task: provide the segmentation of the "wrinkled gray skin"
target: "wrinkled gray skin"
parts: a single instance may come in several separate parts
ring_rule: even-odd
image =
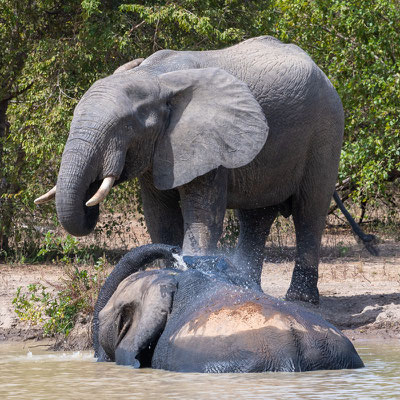
[[[125,255],[116,266],[106,280],[99,293],[98,299],[94,308],[93,319],[93,343],[95,350],[95,357],[102,359],[106,359],[106,355],[100,346],[98,340],[99,318],[99,313],[104,307],[117,288],[121,281],[122,281],[130,275],[138,271],[143,268],[148,264],[158,259],[164,259],[170,263],[174,261],[173,255],[181,252],[181,249],[177,247],[161,244],[152,244],[140,247],[139,247]]]
[[[352,344],[337,328],[315,315],[293,304],[278,300],[265,294],[258,287],[246,287],[239,270],[225,258],[205,256],[185,256],[189,269],[185,271],[170,269],[137,272],[124,279],[110,297],[100,293],[99,301],[107,304],[98,312],[99,324],[94,331],[98,337],[95,341],[96,354],[105,354],[100,360],[114,361],[118,364],[140,367],[149,367],[180,372],[219,372],[307,371],[325,369],[360,368],[363,364]],[[144,264],[133,264],[138,258],[135,253],[152,253],[152,249],[145,246],[130,252],[117,266],[118,270],[138,270],[144,268]]]
[[[264,245],[272,223],[279,212],[286,216],[293,215],[296,232],[297,252],[294,271],[287,298],[318,303],[317,283],[320,243],[328,208],[334,189],[343,134],[343,113],[341,101],[331,83],[305,52],[295,45],[282,43],[270,36],[250,39],[227,49],[201,52],[161,50],[155,53],[136,67],[124,66],[118,73],[96,82],[85,94],[75,110],[69,137],[64,152],[57,183],[56,202],[58,218],[64,228],[73,235],[87,235],[94,229],[98,216],[98,206],[86,207],[85,202],[94,194],[104,177],[117,177],[117,183],[139,176],[146,222],[152,241],[183,246],[184,255],[202,255],[213,251],[222,232],[224,213],[227,208],[236,209],[240,222],[240,235],[235,260],[241,264],[248,280],[260,284]]]

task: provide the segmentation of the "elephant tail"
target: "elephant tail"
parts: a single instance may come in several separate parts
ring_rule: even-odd
[[[148,244],[132,249],[121,259],[107,278],[104,284],[100,290],[96,304],[94,308],[93,323],[92,322],[93,344],[96,358],[100,361],[106,361],[107,357],[104,351],[99,344],[99,340],[98,336],[99,330],[99,314],[113,294],[121,282],[130,275],[138,271],[145,269],[146,265],[158,259],[166,259],[171,261],[175,260],[173,254],[180,254],[181,250],[178,246],[174,246],[162,244]]]
[[[379,249],[375,245],[378,239],[373,235],[369,234],[365,234],[357,222],[353,218],[345,207],[338,194],[335,190],[333,197],[337,205],[344,215],[348,221],[351,226],[353,231],[362,241],[364,245],[369,252],[371,254],[375,256],[379,256]]]

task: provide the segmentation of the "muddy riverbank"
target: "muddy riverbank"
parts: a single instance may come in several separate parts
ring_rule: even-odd
[[[381,255],[377,257],[370,256],[361,246],[354,244],[344,256],[332,256],[331,251],[321,257],[319,287],[321,298],[319,306],[302,305],[321,315],[345,332],[352,339],[400,339],[400,258],[399,243],[389,240],[379,245]],[[25,287],[33,283],[41,283],[49,287],[57,287],[58,282],[63,278],[64,270],[63,265],[11,265],[1,264],[0,269],[0,340],[17,340],[40,339],[40,333],[37,327],[18,320],[12,302],[19,286]],[[263,274],[263,288],[266,293],[279,297],[283,297],[289,285],[293,264],[291,257],[285,260],[276,256],[273,253],[265,263]],[[90,324],[83,318],[69,337],[68,346],[77,349],[85,347],[90,336]]]

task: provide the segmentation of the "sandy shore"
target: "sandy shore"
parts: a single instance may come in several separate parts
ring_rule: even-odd
[[[316,306],[299,303],[310,310],[319,314],[342,330],[348,337],[356,339],[365,338],[377,339],[396,338],[400,339],[400,254],[399,243],[387,242],[378,246],[381,253],[379,257],[372,257],[364,250],[352,256],[336,258],[321,258],[319,278],[320,304]],[[289,285],[293,266],[293,262],[284,262],[280,263],[265,263],[263,274],[263,288],[265,292],[277,297],[283,297]]]
[[[314,312],[318,313],[338,327],[354,340],[363,339],[400,339],[400,254],[399,243],[387,241],[379,245],[381,254],[378,258],[371,256],[357,244],[357,251],[350,251],[350,255],[341,257],[323,256],[321,260],[319,286],[321,298],[319,306],[301,304]],[[0,340],[28,340],[40,337],[38,329],[24,322],[19,321],[14,311],[12,301],[19,286],[25,287],[31,283],[41,283],[49,287],[56,285],[63,276],[63,267],[55,265],[28,265],[16,266],[0,264]],[[289,285],[293,266],[293,260],[281,261],[275,259],[271,262],[265,262],[263,274],[263,288],[266,293],[278,297],[283,297]],[[71,347],[80,347],[84,341],[71,337],[69,342]],[[81,324],[79,328],[80,335],[89,336],[89,327]]]

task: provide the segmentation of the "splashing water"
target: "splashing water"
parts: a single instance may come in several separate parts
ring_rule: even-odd
[[[179,270],[183,271],[187,271],[188,269],[188,267],[186,263],[185,262],[184,263],[183,256],[179,254],[173,254],[173,258],[174,257],[176,261],[174,261],[174,267]]]

